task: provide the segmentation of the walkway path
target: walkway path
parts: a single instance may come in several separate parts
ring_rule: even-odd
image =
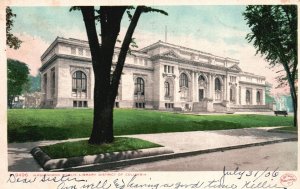
[[[265,128],[260,128],[238,129],[230,130],[208,131],[183,132],[171,133],[149,134],[134,135],[130,135],[130,137],[140,138],[146,140],[163,145],[171,149],[176,153],[180,153],[219,148],[255,143],[273,141],[285,139],[289,139],[296,138],[298,134],[269,132],[266,130],[273,129],[270,127]],[[43,171],[33,158],[30,153],[30,152],[33,147],[52,144],[57,143],[63,141],[41,141],[39,142],[13,143],[8,144],[8,165],[9,171]],[[80,139],[72,139],[67,141],[76,140],[82,140]]]

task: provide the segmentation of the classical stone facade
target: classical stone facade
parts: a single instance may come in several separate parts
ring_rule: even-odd
[[[249,109],[253,108],[260,109],[266,109],[269,107],[265,103],[265,77],[242,71],[239,67],[239,61],[231,58],[218,56],[208,53],[159,41],[138,51],[133,51],[127,56],[120,83],[119,90],[115,106],[122,108],[144,108],[166,110],[205,111],[211,112],[216,111],[221,111]],[[93,94],[94,78],[89,47],[86,41],[74,39],[68,39],[57,37],[41,57],[42,65],[40,69],[42,81],[42,92],[44,93],[43,104],[46,107],[60,108],[73,107],[93,107]],[[119,52],[119,48],[116,48],[113,60],[115,63]]]

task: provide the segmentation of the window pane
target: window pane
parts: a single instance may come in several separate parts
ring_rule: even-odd
[[[84,91],[86,91],[87,85],[87,81],[85,73],[84,73],[81,71],[77,71],[73,74],[72,79],[73,77],[72,82],[72,88],[74,92],[77,89]]]
[[[76,89],[76,79],[72,79],[72,89]]]
[[[167,82],[165,82],[165,95],[166,97],[169,96],[169,92],[170,88],[169,87],[169,83]]]
[[[86,88],[86,79],[82,79],[82,90],[84,90],[85,92]]]
[[[135,89],[134,93],[136,96],[139,92],[141,95],[144,95],[144,80],[141,78],[137,78],[135,82]]]
[[[221,83],[218,77],[217,79],[216,77],[215,82],[215,90],[221,90]]]
[[[180,76],[180,87],[188,87],[188,78],[186,74],[182,73]]]

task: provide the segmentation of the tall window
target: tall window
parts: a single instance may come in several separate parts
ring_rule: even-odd
[[[215,100],[222,100],[223,95],[222,97],[221,85],[221,82],[219,78],[216,78],[215,81]]]
[[[144,84],[144,80],[142,78],[138,77],[135,81],[135,88],[134,95],[136,95],[141,94],[139,95],[144,95],[145,91],[144,90],[145,85]]]
[[[164,84],[165,92],[165,97],[169,97],[170,95],[170,86],[169,82],[165,82]]]
[[[261,96],[260,91],[257,91],[256,98],[257,105],[258,104],[260,104],[261,100]]]
[[[180,93],[181,99],[186,100],[188,100],[189,91],[188,90],[188,78],[186,74],[184,73],[183,72],[180,76],[179,84],[180,86]]]
[[[54,68],[52,69],[51,70],[51,96],[53,97],[55,93],[55,81],[56,83],[55,78],[55,68]]]
[[[221,91],[221,82],[219,78],[216,78],[215,81],[215,90],[217,91]]]
[[[234,101],[233,96],[233,90],[234,89],[230,88],[230,101]]]
[[[246,90],[246,103],[249,104],[251,103],[251,94],[249,90]]]
[[[87,78],[85,74],[81,71],[75,71],[77,72],[73,73],[72,80],[72,91],[74,92],[83,91],[81,92],[86,92],[87,84]]]
[[[180,76],[180,84],[179,82],[180,86],[181,87],[188,87],[188,78],[186,74],[184,73],[183,72]]]
[[[43,77],[44,81],[44,82],[43,85],[44,83],[43,89],[44,87],[44,93],[47,94],[47,73],[45,73]]]

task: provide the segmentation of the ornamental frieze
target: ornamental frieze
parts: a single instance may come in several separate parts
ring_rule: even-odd
[[[171,78],[175,79],[176,77],[176,75],[175,74],[167,73],[162,73],[163,78],[167,77],[165,78]]]

